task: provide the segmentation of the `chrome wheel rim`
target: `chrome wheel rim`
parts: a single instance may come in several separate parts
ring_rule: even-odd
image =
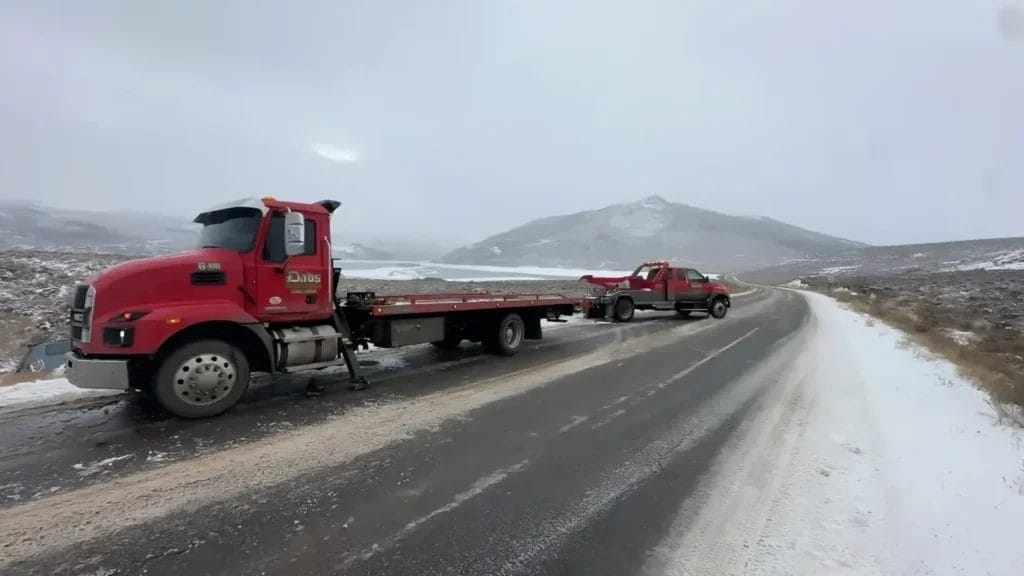
[[[716,315],[720,315],[723,314],[725,307],[723,303],[719,301],[714,304],[714,311]]]
[[[190,358],[178,366],[174,376],[174,390],[177,397],[186,403],[197,406],[205,406],[216,402],[229,395],[236,385],[237,377],[237,369],[233,361],[220,354],[201,354]]]

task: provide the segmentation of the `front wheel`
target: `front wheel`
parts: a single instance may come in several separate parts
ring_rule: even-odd
[[[165,357],[157,369],[153,388],[154,394],[159,402],[168,412],[183,418],[202,418],[214,416],[225,412],[236,404],[246,389],[250,378],[249,363],[243,352],[232,344],[217,340],[206,340],[185,345]]]
[[[709,313],[713,318],[720,319],[726,316],[728,307],[727,307],[723,298],[718,298],[713,301]]]

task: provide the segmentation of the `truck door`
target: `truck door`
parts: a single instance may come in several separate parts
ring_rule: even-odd
[[[689,288],[689,283],[686,274],[686,269],[680,268],[673,268],[670,272],[670,276],[667,300],[674,301],[681,299],[686,299]]]
[[[330,315],[332,304],[328,294],[330,272],[324,265],[326,249],[319,240],[317,222],[308,216],[305,222],[305,252],[288,258],[284,250],[284,213],[277,212],[270,215],[264,239],[257,255],[256,290],[257,312],[263,318],[269,317],[269,321],[288,321],[325,318]]]
[[[659,299],[666,300],[668,297],[668,292],[670,288],[671,276],[669,268],[662,267],[658,271],[654,281],[653,291],[657,294]]]
[[[688,286],[685,292],[686,295],[685,300],[692,303],[704,301],[707,297],[707,290],[705,278],[701,273],[693,269],[685,269],[685,272]]]

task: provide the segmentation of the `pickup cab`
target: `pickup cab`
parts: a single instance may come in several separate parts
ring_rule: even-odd
[[[717,319],[723,318],[731,306],[729,291],[724,284],[712,280],[707,276],[692,268],[676,267],[662,260],[642,263],[631,275],[624,277],[599,277],[588,275],[581,277],[581,281],[590,284],[598,294],[591,296],[588,317],[603,318],[611,315],[614,320],[627,323],[632,320],[636,310],[675,310],[681,317],[687,317],[693,312],[703,312]]]

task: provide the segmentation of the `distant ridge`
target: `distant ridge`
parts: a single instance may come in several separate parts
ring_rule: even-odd
[[[644,259],[665,258],[708,269],[723,270],[747,269],[776,264],[793,258],[826,257],[861,248],[866,244],[823,234],[765,217],[734,216],[667,201],[659,196],[650,196],[640,200],[573,214],[541,218],[449,253],[441,260],[452,263],[506,265],[583,266],[617,269],[627,268]]]

